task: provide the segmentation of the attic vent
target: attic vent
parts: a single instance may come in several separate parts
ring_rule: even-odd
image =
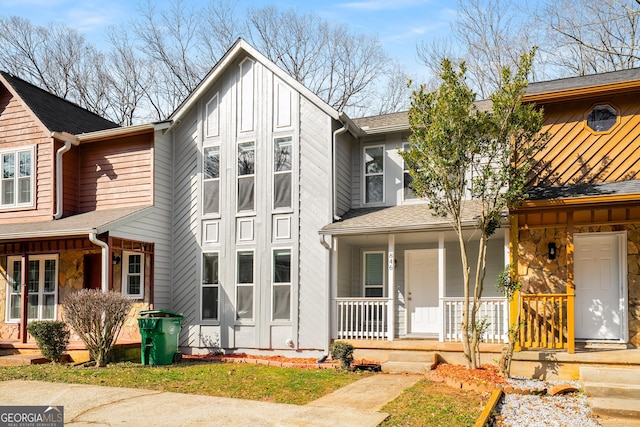
[[[587,125],[593,132],[607,132],[617,123],[618,115],[617,111],[612,107],[608,105],[599,105],[592,108],[592,109],[587,116]]]

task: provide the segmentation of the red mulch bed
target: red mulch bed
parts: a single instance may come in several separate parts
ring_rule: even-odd
[[[427,377],[433,381],[443,383],[451,387],[460,389],[468,389],[480,392],[491,392],[498,386],[502,386],[507,384],[506,379],[500,375],[497,367],[492,365],[484,365],[480,368],[476,369],[469,369],[465,366],[442,363],[427,374]]]

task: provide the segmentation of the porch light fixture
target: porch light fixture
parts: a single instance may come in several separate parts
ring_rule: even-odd
[[[114,265],[116,265],[120,263],[121,259],[121,257],[114,254],[112,257],[112,261]]]
[[[548,243],[548,258],[549,260],[553,260],[556,259],[557,250],[555,242],[552,242]]]

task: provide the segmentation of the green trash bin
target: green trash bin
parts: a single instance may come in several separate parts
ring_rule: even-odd
[[[144,365],[168,365],[181,360],[181,354],[178,350],[178,343],[182,320],[185,319],[183,315],[167,310],[148,310],[139,312],[138,324],[141,336],[141,363]]]

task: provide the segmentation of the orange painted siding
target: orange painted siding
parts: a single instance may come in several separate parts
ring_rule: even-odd
[[[153,200],[152,185],[152,135],[140,135],[117,140],[113,140],[84,144],[79,147],[78,188],[78,211],[83,212],[135,205],[151,205]]]
[[[21,147],[35,147],[35,202],[33,207],[29,208],[0,209],[0,223],[6,223],[48,220],[52,218],[54,197],[53,190],[53,144],[52,139],[36,121],[35,117],[16,99],[4,87],[0,87],[0,150]]]
[[[72,149],[63,155],[63,216],[69,216],[78,213],[78,168],[79,148],[73,147]]]
[[[535,176],[532,176],[532,185],[555,186],[582,183],[612,182],[627,180],[640,179],[640,93],[634,93],[601,98],[594,98],[543,105],[545,112],[545,129],[551,136],[544,150],[536,157],[538,161]],[[586,127],[586,117],[593,106],[607,104],[616,108],[619,114],[619,121],[608,133],[595,133]]]

